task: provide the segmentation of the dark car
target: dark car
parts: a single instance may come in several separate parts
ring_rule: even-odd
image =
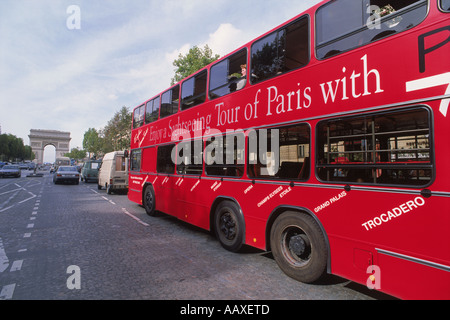
[[[91,181],[94,182],[98,183],[98,177],[99,169],[101,165],[102,161],[100,160],[90,160],[86,162],[85,162],[83,167],[81,171],[81,180],[87,182]]]
[[[68,182],[79,184],[79,178],[80,176],[78,171],[76,167],[72,166],[60,166],[54,174],[53,176],[53,180],[54,184]]]
[[[10,176],[15,177],[21,177],[21,171],[18,165],[4,165],[0,170],[0,177],[6,177]]]

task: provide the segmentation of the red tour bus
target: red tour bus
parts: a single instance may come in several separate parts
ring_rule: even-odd
[[[324,1],[208,66],[134,109],[130,149],[129,199],[143,206],[150,216],[160,211],[215,233],[222,246],[235,253],[244,245],[271,251],[280,268],[290,277],[306,283],[316,282],[324,273],[334,274],[403,299],[450,299],[450,143],[450,0],[335,0]]]

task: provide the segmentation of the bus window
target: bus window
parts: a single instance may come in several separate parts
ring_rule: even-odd
[[[223,60],[211,67],[210,76],[210,88],[209,95],[211,99],[214,99],[228,94],[241,89],[244,87],[246,80],[246,76],[242,76],[242,67],[246,68],[247,60],[247,53],[246,49],[244,49]]]
[[[201,175],[203,170],[203,144],[202,140],[196,140],[192,141],[182,142],[178,144],[177,174],[197,175]]]
[[[235,134],[231,134],[224,136],[217,136],[209,138],[208,139],[205,144],[205,151],[206,174],[212,176],[219,176],[240,177],[243,175],[245,162],[245,137],[243,133],[239,133]]]
[[[131,151],[130,160],[130,166],[129,170],[132,171],[139,172],[141,168],[141,149],[136,149],[138,150],[133,150]]]
[[[179,85],[178,85],[173,88],[169,90],[162,94],[161,101],[161,105],[160,118],[164,118],[171,115],[176,114],[178,111],[179,93]]]
[[[207,72],[206,70],[201,72],[193,77],[187,80],[182,84],[181,93],[181,110],[185,110],[205,102],[206,96]]]
[[[443,11],[450,12],[450,0],[441,0],[440,2],[440,6]]]
[[[158,120],[160,104],[160,97],[158,97],[146,103],[146,112],[145,121],[146,123],[150,123]]]
[[[250,132],[249,136],[248,171],[248,177],[253,178],[277,179],[290,181],[295,180],[308,180],[310,173],[310,127],[306,123],[293,126],[268,129],[262,129]]]
[[[133,128],[137,128],[141,127],[144,123],[144,117],[145,109],[145,105],[142,105],[134,110],[133,121]]]
[[[432,167],[430,118],[428,110],[423,107],[411,110],[394,112],[321,122],[318,126],[318,157],[317,170],[319,178],[324,181],[367,183],[399,185],[424,186],[430,183],[433,176]]]
[[[316,17],[316,42],[317,58],[324,59],[383,38],[407,30],[420,23],[426,17],[428,0],[336,0],[327,3],[317,10]]]
[[[251,54],[251,82],[256,83],[283,73],[305,66],[309,61],[309,23],[308,18],[304,17],[291,24],[269,35],[262,39],[257,41],[252,45]]]
[[[172,150],[174,150],[175,146],[175,144],[171,144],[169,145],[163,146],[159,146],[157,152],[157,172],[159,173],[174,174],[175,170],[175,166],[174,162],[172,158]]]

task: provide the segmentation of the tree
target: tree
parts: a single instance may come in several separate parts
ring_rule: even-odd
[[[100,132],[102,137],[102,142],[101,151],[105,153],[127,149],[129,148],[131,139],[131,128],[132,114],[130,110],[124,105],[120,110],[121,111],[116,112],[111,120],[107,124]]]
[[[171,86],[183,79],[194,73],[200,69],[215,61],[220,58],[220,55],[216,54],[214,56],[212,51],[207,44],[203,49],[202,49],[197,46],[195,46],[189,50],[189,51],[184,57],[180,52],[178,59],[174,60],[173,64],[176,68],[174,77],[171,81]]]
[[[98,132],[95,128],[90,128],[85,132],[83,142],[83,147],[88,153],[89,151],[89,156],[90,158],[92,152],[96,157],[100,150],[101,142]]]
[[[34,154],[30,146],[25,146],[22,138],[19,138],[11,134],[2,134],[0,137],[0,160],[5,161],[13,161],[34,160]]]
[[[9,159],[10,152],[9,149],[8,141],[8,137],[6,134],[2,134],[1,136],[0,134],[0,161],[8,161]]]
[[[83,143],[83,147],[89,154],[90,158],[92,152],[96,158],[110,152],[123,150],[129,148],[131,139],[131,132],[132,112],[124,105],[119,111],[115,113],[112,119],[110,119],[105,127],[98,130],[91,128],[85,132]]]
[[[33,149],[29,146],[25,146],[25,159],[32,160],[36,159],[35,158],[35,155],[32,150]]]
[[[64,156],[68,157],[72,159],[75,159],[80,160],[86,157],[86,153],[88,153],[84,150],[80,150],[77,148],[73,148],[72,147],[71,152],[65,154]]]

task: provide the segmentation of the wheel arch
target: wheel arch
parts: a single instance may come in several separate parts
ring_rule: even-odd
[[[324,227],[318,218],[313,212],[306,208],[302,207],[293,206],[285,205],[281,205],[274,209],[270,215],[266,225],[265,235],[266,239],[266,250],[271,251],[270,239],[270,235],[272,227],[275,221],[279,216],[285,212],[290,211],[294,211],[300,214],[305,214],[311,216],[318,225],[322,232],[326,244],[327,250],[327,273],[331,274],[331,256],[329,239]]]

